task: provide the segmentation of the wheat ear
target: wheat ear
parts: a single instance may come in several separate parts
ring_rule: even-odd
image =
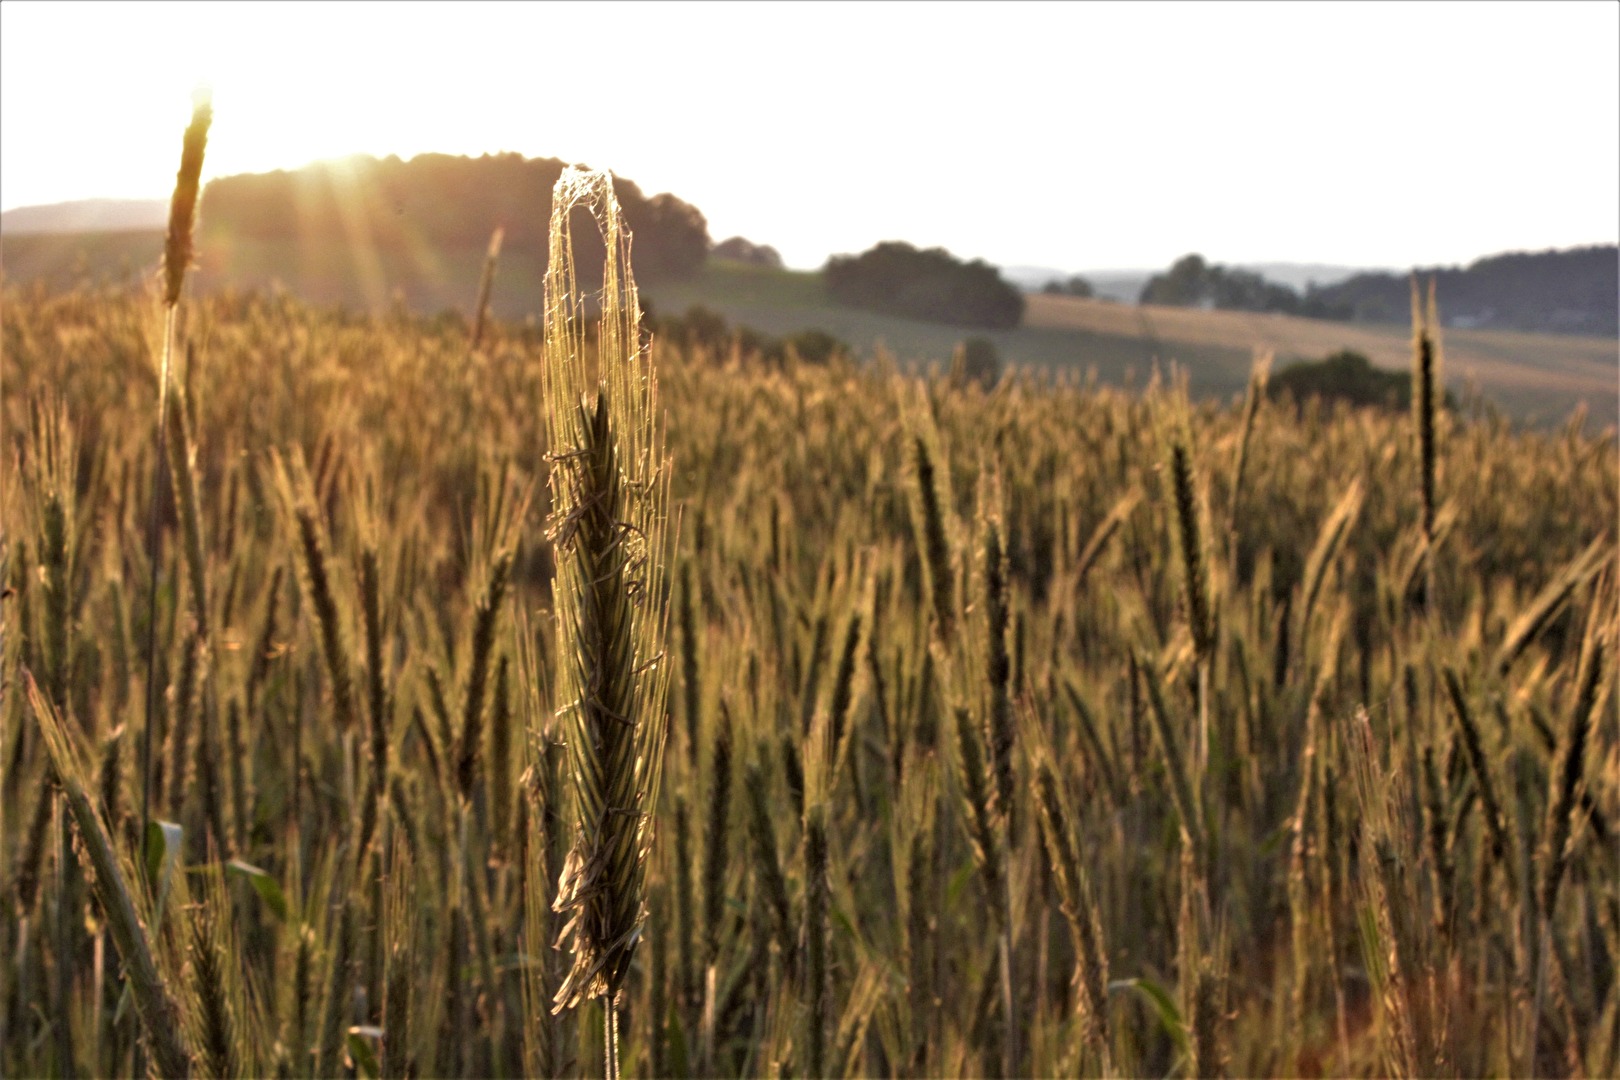
[[[629,262],[629,240],[609,175],[569,168],[554,191],[546,290],[546,351],[543,380],[554,514],[550,535],[556,547],[559,702],[566,721],[575,805],[574,842],[559,880],[555,909],[568,917],[560,937],[568,940],[574,962],[555,998],[554,1012],[605,997],[606,1074],[618,1075],[616,999],[634,953],[644,918],[643,894],[667,732],[668,670],[663,651],[667,628],[665,588],[668,475],[658,414],[657,378],[640,344],[640,310]],[[601,230],[608,252],[594,374],[589,369],[581,296],[577,285],[570,219],[576,208],[590,211]]]
[[[1414,274],[1411,279],[1411,300],[1413,335],[1412,403],[1417,440],[1422,532],[1425,546],[1422,561],[1425,585],[1424,604],[1426,612],[1434,612],[1434,551],[1437,535],[1437,433],[1436,426],[1438,370],[1438,348],[1434,334],[1435,302],[1434,281],[1430,280],[1428,308],[1424,309],[1420,304],[1417,280]]]

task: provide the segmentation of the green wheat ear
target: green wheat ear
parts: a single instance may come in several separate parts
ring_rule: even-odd
[[[665,576],[668,476],[658,415],[657,379],[641,345],[637,294],[629,263],[629,239],[608,173],[565,169],[554,194],[546,288],[545,359],[542,382],[554,512],[550,532],[556,548],[559,702],[568,736],[574,803],[574,842],[560,877],[555,909],[568,917],[561,934],[573,955],[572,966],[554,1000],[554,1012],[603,996],[608,1009],[608,1073],[616,1074],[615,1003],[645,920],[643,893],[667,730],[668,665],[663,660],[667,623]],[[576,208],[591,213],[607,245],[602,304],[594,342],[585,336],[584,303],[577,284],[570,220]]]

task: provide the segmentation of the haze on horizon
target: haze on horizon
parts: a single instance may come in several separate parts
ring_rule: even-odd
[[[343,155],[518,152],[611,168],[651,193],[668,190],[704,211],[714,240],[737,234],[777,247],[790,266],[817,267],[829,256],[895,238],[997,263],[1073,269],[1159,267],[1192,250],[1220,263],[1305,262],[1363,266],[1466,263],[1486,254],[1620,241],[1620,6],[1612,4],[1041,4],[861,5],[619,4],[515,5],[56,4],[10,0],[0,7],[0,207],[85,199],[166,197],[195,85],[211,85],[216,113],[204,177],[287,168]]]

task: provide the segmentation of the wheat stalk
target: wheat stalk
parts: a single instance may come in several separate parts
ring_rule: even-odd
[[[1014,734],[1012,667],[1007,645],[1010,618],[1009,573],[1004,541],[999,478],[988,474],[982,476],[979,504],[986,644],[985,649],[985,681],[990,696],[985,718],[985,737],[995,804],[1010,836],[1017,835],[1013,754]]]
[[[154,722],[159,692],[156,679],[156,640],[158,569],[160,561],[159,536],[160,476],[168,451],[169,403],[172,381],[172,356],[177,327],[177,315],[185,274],[193,255],[193,234],[202,163],[212,116],[211,100],[204,90],[195,96],[192,120],[184,135],[181,162],[172,196],[164,256],[164,295],[165,321],[159,387],[159,396],[148,520],[147,548],[150,567],[148,614],[147,684],[142,769],[141,833],[144,837],[150,817],[152,786]]]
[[[794,933],[787,886],[780,861],[765,774],[758,761],[750,761],[745,769],[744,786],[747,795],[749,833],[753,848],[755,872],[759,875],[763,901],[768,906],[784,969],[790,973],[796,968]]]
[[[806,1033],[805,1072],[810,1077],[828,1076],[826,1034],[830,1005],[830,978],[828,948],[828,923],[830,902],[829,855],[825,808],[821,802],[807,805],[804,824],[805,905],[804,910],[805,968],[804,1002]]]
[[[276,480],[284,502],[293,519],[300,556],[298,563],[299,577],[304,593],[315,613],[323,657],[331,685],[334,718],[340,731],[347,733],[357,723],[348,638],[338,608],[332,572],[327,552],[328,543],[322,525],[320,511],[307,470],[300,456],[294,455],[291,467],[285,467],[278,456],[274,461]]]
[[[1306,656],[1311,617],[1329,573],[1360,513],[1364,498],[1360,478],[1355,478],[1322,523],[1316,542],[1307,558],[1300,590],[1301,599],[1297,616],[1299,622],[1296,654]]]
[[[1227,531],[1235,553],[1237,520],[1249,457],[1251,441],[1260,404],[1265,395],[1273,356],[1269,353],[1257,355],[1253,364],[1240,427],[1241,432],[1233,472],[1233,477],[1228,508]]]
[[[470,343],[473,350],[479,349],[486,324],[491,291],[500,255],[505,230],[498,226],[491,235],[480,280]]]
[[[506,549],[495,554],[488,569],[484,592],[477,602],[474,621],[472,647],[461,727],[456,748],[455,773],[457,786],[463,800],[471,800],[481,750],[484,706],[488,685],[488,674],[494,647],[495,632],[513,563],[513,551]]]
[[[1371,915],[1363,929],[1363,950],[1374,990],[1391,1029],[1383,1063],[1394,1076],[1432,1075],[1435,1069],[1434,1048],[1444,1043],[1443,1018],[1431,1015],[1432,1002],[1423,991],[1427,965],[1424,947],[1414,925],[1415,906],[1408,868],[1398,854],[1407,844],[1410,823],[1403,820],[1407,800],[1400,790],[1404,778],[1384,772],[1366,709],[1359,707],[1346,732],[1346,752],[1352,785],[1361,815],[1360,856],[1360,884]]]
[[[380,569],[379,553],[374,541],[366,544],[361,554],[360,569],[360,588],[362,623],[365,643],[370,753],[370,763],[358,846],[364,850],[369,844],[379,816],[381,803],[386,790],[388,767],[390,705],[385,683],[382,631]]]
[[[1549,780],[1551,787],[1541,857],[1540,903],[1543,919],[1550,922],[1554,917],[1559,890],[1568,860],[1568,846],[1581,789],[1586,745],[1591,734],[1592,718],[1605,668],[1604,658],[1612,642],[1601,628],[1605,612],[1613,608],[1601,589],[1584,640],[1577,674],[1575,699],[1565,737],[1559,740],[1557,755]]]
[[[182,1034],[180,1010],[164,984],[149,935],[152,917],[142,895],[132,890],[133,869],[111,841],[111,831],[95,807],[83,781],[82,754],[75,745],[72,732],[37,687],[31,675],[25,672],[25,687],[56,774],[84,845],[84,857],[91,870],[92,885],[116,943],[157,1071],[165,1077],[188,1077],[193,1059]]]
[[[1482,745],[1481,736],[1467,699],[1466,690],[1455,670],[1446,665],[1442,672],[1468,763],[1475,775],[1493,857],[1502,867],[1510,883],[1517,885],[1517,875],[1510,854],[1507,820],[1492,777],[1492,773]]]
[[[1069,925],[1079,963],[1077,1003],[1080,1011],[1084,1038],[1096,1055],[1103,1076],[1112,1073],[1107,991],[1109,983],[1108,954],[1089,876],[1074,842],[1073,818],[1054,769],[1052,752],[1033,710],[1022,709],[1025,736],[1034,747],[1035,769],[1033,788],[1041,830],[1051,862],[1062,912]]]
[[[933,612],[935,635],[943,642],[951,642],[955,624],[955,578],[947,529],[949,502],[946,494],[948,475],[942,479],[936,460],[938,453],[932,445],[932,429],[920,426],[910,437],[914,485],[914,523]],[[926,417],[926,410],[918,408],[918,412]]]

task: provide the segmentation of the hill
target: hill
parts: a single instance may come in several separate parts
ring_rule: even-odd
[[[1073,374],[1094,374],[1099,381],[1120,386],[1143,385],[1156,364],[1174,361],[1187,370],[1193,389],[1205,397],[1226,397],[1243,392],[1255,350],[1271,350],[1277,367],[1350,349],[1367,356],[1376,367],[1405,372],[1411,359],[1408,327],[1358,325],[1290,316],[1113,303],[1108,300],[1030,294],[1022,326],[1012,330],[972,332],[991,340],[1006,363]],[[1562,421],[1584,401],[1594,422],[1606,425],[1620,420],[1620,365],[1612,339],[1480,330],[1447,330],[1443,340],[1446,382],[1466,403],[1470,386],[1516,421],[1543,426]],[[649,287],[646,291],[659,312],[676,313],[695,303],[771,334],[785,335],[809,328],[823,329],[869,355],[879,345],[907,366],[944,362],[965,331],[836,307],[827,297],[817,274],[713,263],[688,280]]]
[[[53,204],[18,207],[0,214],[0,233],[8,236],[39,233],[68,233],[109,232],[162,229],[167,225],[168,201],[159,199],[91,199]]]
[[[1084,277],[1093,287],[1097,296],[1127,303],[1136,303],[1144,285],[1158,271],[1147,269],[1100,269],[1073,271],[1041,266],[1014,266],[1001,268],[1001,275],[1026,291],[1037,292],[1051,281],[1065,281],[1074,276]],[[1339,283],[1361,274],[1376,273],[1380,270],[1331,264],[1309,263],[1268,262],[1234,264],[1234,268],[1259,274],[1268,281],[1287,286],[1303,294],[1312,285],[1319,287]]]
[[[106,232],[5,232],[0,235],[0,271],[9,282],[40,283],[52,290],[66,290],[82,284],[96,287],[132,285],[140,275],[157,270],[164,246],[164,232],[160,227]]]
[[[1505,329],[1551,333],[1617,336],[1620,332],[1620,249],[1613,245],[1597,245],[1560,251],[1506,253],[1478,260],[1466,267],[1414,268],[1420,280],[1434,279],[1443,304],[1446,325],[1470,329]],[[1406,274],[1362,273],[1338,284],[1318,289],[1312,294],[1329,306],[1345,307],[1356,322],[1403,323],[1409,319],[1409,278]]]

